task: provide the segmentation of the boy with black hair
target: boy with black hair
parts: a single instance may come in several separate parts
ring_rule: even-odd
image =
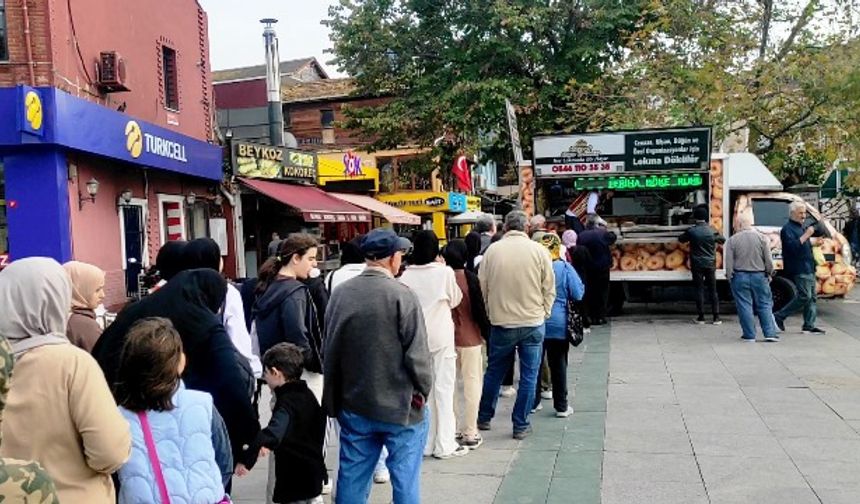
[[[267,427],[261,431],[253,444],[243,453],[242,462],[237,465],[236,474],[243,477],[254,465],[258,457],[266,455],[270,449],[274,451],[276,480],[273,499],[274,503],[310,502],[320,496],[326,472],[322,451],[325,433],[325,414],[305,381],[301,380],[304,358],[300,347],[290,343],[279,343],[269,349],[264,355],[262,360],[265,381],[276,397],[271,419]]]

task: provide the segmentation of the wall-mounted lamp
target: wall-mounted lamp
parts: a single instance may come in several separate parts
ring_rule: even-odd
[[[133,197],[133,192],[127,188],[122,191],[118,197],[117,205],[121,207],[126,206],[130,204]]]
[[[219,207],[221,206],[223,202],[223,198],[220,194],[216,194],[214,198],[213,197],[213,202],[215,206]]]
[[[192,191],[187,194],[185,200],[186,198],[186,203],[188,206],[192,206],[195,204],[197,195]]]
[[[94,204],[98,193],[100,183],[95,178],[91,178],[86,184],[86,189],[88,196],[82,196],[79,189],[79,210],[82,210],[84,202],[88,200]]]

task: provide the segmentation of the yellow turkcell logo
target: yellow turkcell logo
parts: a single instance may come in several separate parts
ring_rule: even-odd
[[[133,158],[138,158],[142,152],[143,144],[143,135],[140,127],[136,121],[130,120],[125,127],[125,133],[127,138],[126,143],[126,147],[128,151]]]
[[[31,129],[38,131],[42,128],[43,116],[42,105],[41,100],[37,92],[33,91],[28,91],[25,96],[25,105],[26,119]]]

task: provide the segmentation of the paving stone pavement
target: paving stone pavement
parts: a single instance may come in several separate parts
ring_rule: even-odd
[[[511,439],[510,414],[513,399],[501,399],[492,431],[486,432],[484,446],[465,457],[444,461],[425,459],[422,472],[422,501],[429,503],[541,503],[666,504],[795,503],[860,504],[860,331],[860,303],[840,301],[819,301],[819,321],[829,334],[822,336],[800,335],[798,318],[792,318],[780,344],[740,342],[736,318],[726,316],[724,326],[693,326],[688,305],[668,314],[666,307],[632,306],[628,315],[614,319],[610,327],[595,328],[582,347],[572,350],[569,369],[570,392],[575,412],[569,419],[555,419],[550,401],[544,401],[544,410],[533,415],[534,434],[522,442]],[[235,482],[236,503],[262,503],[266,473],[264,462],[248,478]],[[390,485],[374,485],[370,503],[391,502]],[[329,468],[337,465],[335,446],[329,453]]]

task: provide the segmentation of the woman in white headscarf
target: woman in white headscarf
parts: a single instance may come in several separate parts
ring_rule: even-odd
[[[66,271],[54,260],[46,258],[29,258],[16,261],[0,272],[0,304],[6,312],[0,319],[0,335],[10,340],[16,363],[2,425],[1,456],[39,461],[55,482],[60,502],[110,504],[115,503],[115,494],[110,475],[126,462],[130,454],[131,441],[128,424],[119,413],[102,372],[95,360],[86,352],[72,345],[66,337],[66,325],[72,302],[72,286]]]

